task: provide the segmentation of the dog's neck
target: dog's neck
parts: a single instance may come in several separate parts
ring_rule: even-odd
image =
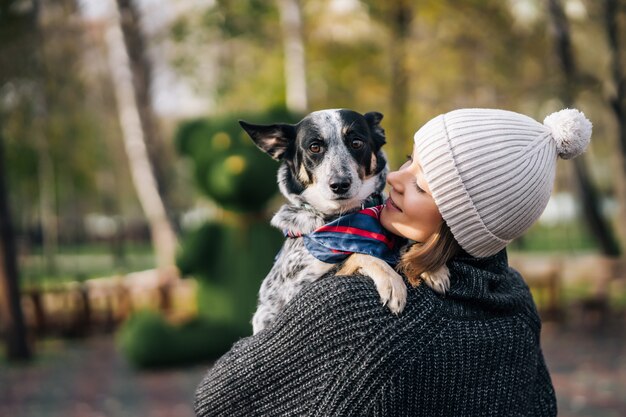
[[[311,205],[304,202],[292,202],[282,205],[271,220],[271,225],[282,231],[287,231],[295,236],[309,233],[328,222],[332,216],[327,216],[323,213],[317,210]]]
[[[383,198],[382,193],[376,192],[369,196],[359,207],[340,213],[324,213],[318,210],[306,202],[301,200],[290,199],[291,202],[283,205],[273,217],[270,224],[275,227],[284,232],[287,236],[296,237],[309,233],[329,222],[343,215],[350,214],[364,208],[382,204]]]

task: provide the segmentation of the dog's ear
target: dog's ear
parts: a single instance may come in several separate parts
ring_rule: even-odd
[[[380,123],[384,116],[378,112],[369,112],[364,115],[372,134],[372,137],[378,149],[383,146],[386,142],[385,136],[385,132]]]
[[[296,132],[295,126],[288,124],[258,125],[250,124],[240,119],[239,123],[252,139],[259,148],[276,160],[280,160],[285,152],[293,141],[295,142]]]

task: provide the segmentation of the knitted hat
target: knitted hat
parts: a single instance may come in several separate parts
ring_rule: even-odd
[[[566,109],[549,115],[542,124],[527,116],[509,111],[490,109],[460,109],[436,117],[424,125],[414,136],[416,149],[424,175],[440,212],[460,246],[473,257],[484,257],[493,255],[502,249],[512,240],[523,234],[540,216],[548,202],[553,186],[557,156],[567,160],[584,152],[590,140],[592,125],[582,112],[574,109]]]

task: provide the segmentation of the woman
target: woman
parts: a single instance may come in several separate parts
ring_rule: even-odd
[[[555,395],[539,344],[541,324],[529,291],[521,276],[507,265],[506,245],[527,230],[543,211],[551,193],[557,156],[568,160],[585,150],[591,134],[591,123],[577,110],[563,110],[547,117],[543,124],[517,113],[487,109],[462,109],[433,118],[415,134],[415,148],[409,161],[387,177],[391,194],[381,214],[381,223],[387,229],[414,242],[403,255],[400,268],[410,283],[405,311],[397,317],[381,306],[372,282],[360,276],[334,277],[317,281],[301,292],[285,309],[274,325],[257,335],[239,341],[207,374],[196,394],[196,414],[204,416],[556,416]],[[442,296],[420,282],[420,274],[446,264],[450,272],[450,290]]]

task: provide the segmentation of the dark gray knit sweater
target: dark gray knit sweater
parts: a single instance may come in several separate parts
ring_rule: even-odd
[[[200,416],[476,416],[556,416],[556,398],[540,347],[540,321],[528,289],[518,273],[508,267],[506,253],[502,251],[493,257],[482,259],[459,257],[448,263],[451,273],[451,289],[445,297],[439,296],[424,285],[409,289],[407,307],[398,318],[381,305],[373,283],[365,277],[328,277],[311,284],[292,301],[272,326],[256,335],[241,340],[209,370],[196,393],[195,412]]]

